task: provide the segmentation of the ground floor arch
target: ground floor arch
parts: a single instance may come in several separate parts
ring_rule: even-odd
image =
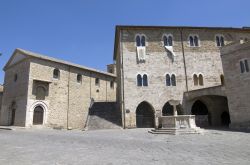
[[[230,116],[228,106],[228,102],[226,97],[222,96],[217,96],[210,95],[206,96],[202,96],[195,99],[192,104],[191,109],[191,113],[192,115],[196,115],[196,125],[200,127],[222,127],[220,126],[226,127],[224,126],[228,127],[230,123]]]
[[[162,116],[173,116],[174,114],[174,107],[171,105],[170,104],[168,101],[167,104],[166,102],[162,109]],[[183,112],[182,105],[180,104],[176,106],[177,111],[178,115],[183,115]]]
[[[155,116],[153,107],[148,102],[144,101],[145,102],[141,102],[137,107],[136,112],[136,127],[139,128],[153,128],[155,124]]]
[[[10,111],[10,126],[13,126],[15,123],[16,109],[17,108],[11,108]]]
[[[16,108],[16,103],[14,100],[11,104],[9,111],[9,125],[12,126],[15,124],[16,109],[17,107]]]
[[[209,111],[208,110],[207,106],[200,100],[196,100],[193,104],[192,106],[191,113],[191,114],[196,116],[196,125],[200,127],[204,127],[211,126],[211,115]]]

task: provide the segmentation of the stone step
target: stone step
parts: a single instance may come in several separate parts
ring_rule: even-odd
[[[149,133],[156,134],[171,134],[175,135],[180,134],[202,134],[203,132],[203,130],[199,128],[195,129],[179,129],[173,128],[167,129],[169,128],[165,128],[163,129],[153,129],[149,131]]]

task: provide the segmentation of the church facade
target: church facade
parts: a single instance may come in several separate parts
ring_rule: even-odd
[[[104,72],[63,61],[35,53],[20,49],[16,49],[12,56],[4,68],[5,73],[4,86],[4,90],[2,98],[2,103],[0,117],[0,125],[10,125],[27,127],[36,126],[43,126],[55,128],[80,129],[85,129],[90,105],[97,101],[114,102],[116,101],[116,75],[112,73]],[[108,69],[115,68],[111,64]]]

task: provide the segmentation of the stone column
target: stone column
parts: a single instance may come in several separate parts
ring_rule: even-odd
[[[155,115],[155,129],[158,129],[159,127],[159,123],[160,125],[159,121],[159,117],[161,117],[161,110],[156,110]]]
[[[180,100],[171,100],[170,99],[169,104],[173,106],[174,114],[174,116],[178,116],[177,109],[177,105],[181,104],[180,103]]]

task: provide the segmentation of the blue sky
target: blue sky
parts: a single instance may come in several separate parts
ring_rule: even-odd
[[[75,63],[102,70],[106,70],[106,64],[112,63],[115,25],[154,25],[173,26],[177,25],[190,26],[212,26],[235,27],[250,26],[250,0],[146,0],[0,0],[0,52],[3,54],[0,57],[0,68],[4,68],[3,67],[11,55],[15,48],[21,48],[58,58],[70,61]],[[1,69],[0,74],[0,83],[3,83],[4,73]]]

